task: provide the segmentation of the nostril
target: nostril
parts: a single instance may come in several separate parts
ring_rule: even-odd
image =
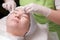
[[[20,17],[19,16],[15,16],[15,18],[20,19]]]
[[[17,18],[19,18],[18,16]]]

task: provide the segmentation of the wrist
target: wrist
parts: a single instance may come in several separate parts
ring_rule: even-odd
[[[50,15],[51,11],[51,9],[43,6],[40,6],[38,12],[45,16],[46,17],[48,17]]]

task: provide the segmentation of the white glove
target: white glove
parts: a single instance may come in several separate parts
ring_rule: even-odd
[[[2,7],[9,11],[11,11],[15,9],[16,5],[16,3],[15,2],[11,0],[12,1],[8,1],[2,4]]]
[[[24,7],[24,8],[27,13],[31,13],[36,12],[42,14],[47,17],[51,12],[51,9],[48,8],[43,6],[32,3],[30,4],[29,4],[25,6]]]

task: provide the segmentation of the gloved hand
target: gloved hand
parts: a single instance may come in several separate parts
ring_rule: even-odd
[[[6,1],[6,2],[2,4],[2,7],[9,11],[11,11],[15,9],[16,5],[15,1],[11,0],[10,1]]]
[[[27,13],[31,13],[36,12],[42,14],[47,17],[50,13],[51,11],[52,10],[48,8],[37,4],[32,3],[30,4],[29,4],[25,6],[24,7],[24,8]]]

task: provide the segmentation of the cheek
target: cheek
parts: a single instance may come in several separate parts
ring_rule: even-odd
[[[6,22],[7,26],[18,26],[18,23],[15,22],[11,20],[7,20]]]
[[[24,17],[23,16],[19,22],[20,25],[19,26],[23,27],[27,27],[28,26],[30,21],[28,21],[30,20]]]

